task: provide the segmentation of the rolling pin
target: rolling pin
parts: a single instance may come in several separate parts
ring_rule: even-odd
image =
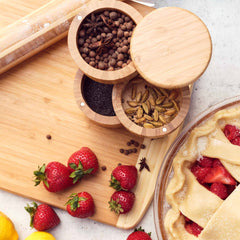
[[[70,24],[73,19],[90,0],[53,0],[30,14],[8,26],[0,31],[0,74],[4,72],[23,61],[44,49],[63,38],[67,35]]]

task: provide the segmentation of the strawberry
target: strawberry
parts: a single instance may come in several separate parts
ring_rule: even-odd
[[[227,187],[224,184],[216,182],[212,184],[210,188],[210,191],[214,193],[222,199],[224,200],[225,199],[228,197],[228,191]]]
[[[81,192],[79,193],[74,193],[70,195],[69,199],[66,204],[67,206],[67,210],[70,215],[74,217],[81,218],[85,218],[93,216],[95,209],[94,201],[92,197],[89,193],[85,192]]]
[[[188,233],[189,231],[189,233],[194,235],[194,236],[198,237],[198,236],[201,232],[203,229],[203,228],[196,223],[191,221],[192,222],[188,222],[185,224],[185,228]]]
[[[205,156],[204,156],[200,158],[198,162],[199,166],[204,168],[207,167],[212,167],[213,163],[213,159]]]
[[[73,153],[70,157],[68,161],[68,167],[72,170],[74,170],[70,177],[71,177],[74,179],[74,183],[75,183],[80,180],[83,176],[88,175],[94,175],[97,171],[99,167],[98,160],[95,154],[87,147],[82,147],[81,149]]]
[[[201,167],[197,164],[195,164],[191,169],[192,172],[195,176],[199,182],[199,183],[203,184],[204,182],[204,180],[206,176],[211,170],[211,168],[207,167],[203,168]]]
[[[49,162],[46,167],[44,163],[42,167],[39,167],[37,171],[34,171],[35,179],[35,186],[39,185],[42,180],[44,182],[43,183],[46,189],[51,192],[57,192],[67,188],[73,185],[73,179],[69,177],[73,170],[70,169],[66,166],[59,162]]]
[[[56,226],[60,223],[60,220],[56,213],[49,205],[45,204],[36,205],[38,204],[34,202],[33,203],[33,207],[32,207],[28,205],[25,208],[25,210],[29,213],[31,218],[30,225],[32,227],[39,231],[43,231],[47,230]]]
[[[111,210],[118,214],[124,214],[128,212],[132,209],[135,199],[135,195],[133,192],[129,192],[121,190],[120,191],[116,191],[113,193],[109,202],[109,206]]]
[[[206,183],[212,183],[217,182],[225,184],[234,185],[236,185],[236,181],[234,179],[223,166],[220,165],[212,168],[211,167],[211,171],[205,176],[204,181]]]
[[[152,240],[151,236],[150,238],[151,234],[152,233],[146,233],[145,230],[140,227],[140,228],[134,230],[134,232],[129,235],[127,239],[128,240]]]
[[[235,126],[228,124],[224,127],[224,128],[223,132],[230,142],[231,142],[236,138],[240,136],[240,130]]]
[[[135,166],[129,165],[122,165],[118,166],[113,170],[111,175],[110,186],[117,190],[117,191],[122,190],[130,191],[136,184],[137,178],[138,172],[137,174],[137,169]]]

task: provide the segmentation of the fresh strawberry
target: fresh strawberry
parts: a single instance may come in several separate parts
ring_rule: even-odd
[[[121,190],[120,191],[116,191],[113,193],[109,202],[109,206],[111,210],[118,214],[124,214],[128,212],[132,209],[135,199],[135,195],[133,192],[129,192]]]
[[[228,172],[224,167],[220,165],[210,169],[212,170],[205,176],[204,181],[204,182],[209,183],[219,182],[220,183],[232,185],[236,185],[236,181],[234,179]]]
[[[87,147],[82,147],[81,149],[73,153],[70,157],[68,161],[68,167],[74,171],[71,175],[71,176],[74,180],[74,184],[75,183],[80,180],[83,176],[88,175],[94,175],[97,171],[99,167],[98,160],[95,154]]]
[[[219,159],[214,159],[213,162],[213,166],[212,167],[214,168],[218,166],[223,166]]]
[[[212,167],[213,163],[213,159],[205,156],[204,156],[200,158],[198,162],[199,166],[204,167],[202,168],[208,167]]]
[[[152,233],[146,233],[145,230],[140,227],[140,228],[134,230],[134,232],[129,235],[127,239],[128,240],[152,240],[151,236],[150,238],[151,234]]]
[[[60,223],[60,220],[56,213],[50,206],[46,204],[42,204],[38,205],[34,202],[33,203],[33,207],[27,205],[27,207],[25,207],[26,211],[30,214],[31,219],[30,224],[30,226],[35,228],[35,229],[39,231],[43,231],[47,230],[56,226]]]
[[[65,189],[73,185],[73,179],[69,177],[73,170],[72,170],[66,166],[59,162],[49,162],[46,167],[44,163],[42,167],[39,167],[37,171],[34,171],[35,179],[35,186],[39,185],[42,180],[44,182],[43,183],[46,189],[51,192],[57,192]]]
[[[199,182],[199,183],[203,184],[204,182],[204,180],[206,176],[211,170],[211,168],[210,167],[206,167],[204,168],[200,166],[197,164],[195,164],[191,169],[192,172],[195,176]]]
[[[185,228],[188,233],[189,231],[189,233],[194,235],[194,236],[198,237],[198,236],[201,232],[203,229],[203,228],[196,223],[191,221],[192,222],[188,222],[185,224]]]
[[[240,146],[240,137],[237,137],[235,138],[231,141],[232,144]]]
[[[95,206],[94,201],[92,197],[89,193],[85,192],[82,192],[78,193],[73,193],[69,198],[69,199],[66,204],[67,206],[67,210],[70,215],[74,217],[81,218],[85,218],[93,216],[95,211]]]
[[[224,200],[225,199],[228,197],[228,191],[227,187],[223,184],[221,183],[215,182],[211,185],[210,190],[210,191],[214,193],[222,199]]]
[[[135,166],[131,165],[121,165],[119,166],[118,166],[113,170],[111,175],[110,186],[117,190],[117,191],[122,190],[130,191],[128,190],[130,190],[136,185],[138,173],[137,174],[137,169]]]
[[[230,142],[231,142],[236,138],[240,136],[240,129],[239,129],[235,126],[228,124],[224,127],[224,128],[223,132]]]

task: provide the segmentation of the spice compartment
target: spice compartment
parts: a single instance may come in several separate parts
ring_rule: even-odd
[[[113,86],[97,82],[96,82],[85,75],[82,71],[78,70],[75,77],[74,84],[74,94],[76,102],[78,106],[88,118],[97,124],[106,127],[113,128],[117,128],[121,126],[120,122],[114,111],[112,104],[112,90]]]
[[[128,82],[116,84],[113,89],[113,106],[116,114],[123,126],[124,126],[131,132],[141,136],[153,138],[157,138],[165,136],[172,132],[179,127],[187,115],[190,104],[190,90],[188,86],[186,87],[170,90],[155,87],[147,82],[139,76]]]
[[[130,51],[129,46],[132,32],[132,28],[129,23],[132,22],[135,24],[139,23],[142,18],[142,16],[136,9],[125,3],[113,0],[113,1],[104,0],[102,1],[90,1],[74,19],[70,27],[68,37],[68,45],[71,55],[75,61],[75,62],[81,71],[95,81],[112,84],[131,79],[137,75],[136,69],[130,59]],[[125,61],[126,56],[128,56],[130,61]],[[107,69],[104,69],[106,65],[111,66]],[[113,13],[122,15],[116,17]],[[118,70],[119,65],[124,66]],[[105,49],[107,53],[101,52]],[[125,24],[120,23],[125,20]],[[115,70],[112,66],[117,66]],[[109,54],[108,57],[103,55]],[[97,65],[100,69],[96,68]],[[104,30],[106,27],[108,30]]]

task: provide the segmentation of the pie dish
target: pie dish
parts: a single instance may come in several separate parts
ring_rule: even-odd
[[[160,226],[161,235],[164,240],[193,240],[197,239],[202,240],[240,240],[240,188],[239,184],[240,180],[240,102],[239,97],[227,101],[216,106],[206,113],[197,118],[196,122],[186,128],[169,151],[165,159],[159,176],[157,190],[155,194],[155,202],[154,207],[158,209],[155,220],[158,235]]]

